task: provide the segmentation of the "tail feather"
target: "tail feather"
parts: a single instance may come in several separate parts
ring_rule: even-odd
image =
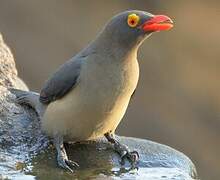
[[[45,105],[41,104],[39,100],[39,95],[40,97],[39,93],[38,93],[31,91],[25,91],[17,89],[11,88],[7,89],[13,94],[16,96],[16,100],[15,98],[16,103],[23,105],[22,104],[28,105],[34,109],[38,114],[41,118],[45,110]]]

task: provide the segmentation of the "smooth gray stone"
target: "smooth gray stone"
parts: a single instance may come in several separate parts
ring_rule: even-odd
[[[76,161],[80,166],[80,168],[76,170],[75,174],[70,174],[61,170],[57,169],[55,162],[55,153],[53,148],[51,148],[45,153],[43,153],[34,160],[37,164],[33,169],[31,173],[35,175],[41,179],[51,178],[51,176],[58,179],[74,177],[80,179],[86,179],[93,178],[97,179],[102,178],[111,178],[116,179],[120,177],[120,179],[143,179],[147,178],[160,179],[187,179],[196,178],[197,175],[195,167],[189,158],[183,154],[167,146],[147,140],[140,139],[136,138],[117,136],[117,139],[121,142],[125,144],[132,150],[137,150],[140,155],[140,159],[137,165],[138,169],[132,169],[128,161],[125,162],[127,163],[123,166],[119,163],[120,159],[119,155],[112,150],[111,144],[107,143],[105,139],[101,139],[96,141],[83,142],[71,144],[66,145],[68,155],[70,159]]]

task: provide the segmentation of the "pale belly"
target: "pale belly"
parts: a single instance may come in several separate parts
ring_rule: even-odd
[[[111,98],[109,100],[106,96],[105,100],[97,94],[88,94],[84,97],[79,94],[80,89],[74,89],[74,91],[70,92],[67,96],[50,104],[49,105],[44,115],[42,122],[42,126],[45,131],[50,135],[58,133],[65,136],[71,141],[75,141],[93,139],[103,136],[107,132],[111,131],[114,132],[125,113],[130,99],[130,93],[121,94],[117,97],[108,96]]]

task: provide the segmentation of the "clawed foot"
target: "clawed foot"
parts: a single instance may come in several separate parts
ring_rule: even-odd
[[[72,174],[74,170],[75,169],[80,166],[75,162],[70,160],[69,160],[65,150],[65,148],[63,144],[63,137],[59,135],[55,135],[54,138],[54,144],[56,148],[57,152],[57,162],[59,166],[71,172]]]
[[[106,133],[105,136],[109,142],[113,144],[114,148],[115,151],[118,152],[121,157],[121,162],[120,162],[123,166],[125,163],[125,159],[128,159],[132,166],[136,165],[136,163],[137,163],[139,159],[139,155],[137,151],[130,151],[127,146],[124,145],[119,143],[114,137],[113,134],[109,133]]]
[[[75,162],[67,159],[67,158],[62,157],[58,156],[57,159],[58,165],[63,168],[71,172],[72,174],[74,170],[79,167],[78,163]]]
[[[135,163],[137,163],[139,159],[139,155],[137,151],[131,151],[131,152],[127,150],[123,152],[126,152],[122,155],[121,156],[121,164],[124,165],[125,163],[125,159],[127,158],[131,164],[133,166],[137,164]]]

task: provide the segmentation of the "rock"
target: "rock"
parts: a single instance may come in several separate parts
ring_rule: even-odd
[[[29,107],[17,105],[14,100],[16,98],[6,88],[11,87],[26,90],[28,89],[24,82],[18,77],[13,56],[10,50],[5,44],[1,36],[0,37],[0,121],[0,179],[8,178],[9,179],[35,179],[36,176],[39,179],[69,179],[74,177],[80,179],[156,179],[186,179],[195,178],[197,175],[195,167],[189,158],[180,152],[167,146],[151,141],[136,138],[117,136],[118,140],[127,145],[132,150],[137,150],[140,154],[140,160],[137,166],[138,170],[130,167],[129,161],[123,166],[119,163],[120,157],[113,150],[110,144],[104,139],[99,139],[95,141],[91,141],[69,144],[67,146],[67,152],[70,158],[79,163],[80,167],[73,175],[57,167],[55,159],[55,151],[48,138],[41,130],[39,120],[34,110]]]
[[[10,50],[8,46],[5,44],[1,34],[0,32],[0,86],[9,87],[14,87],[19,89],[28,90],[27,86],[26,85],[17,75],[17,71],[13,55]]]

